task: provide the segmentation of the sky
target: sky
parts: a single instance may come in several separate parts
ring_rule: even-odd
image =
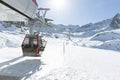
[[[46,17],[50,18],[54,20],[52,23],[58,24],[71,25],[85,25],[85,24],[98,22],[106,19],[112,18],[115,14],[120,13],[120,0],[37,0],[37,1],[39,5],[39,7],[44,7],[52,9],[47,13]]]

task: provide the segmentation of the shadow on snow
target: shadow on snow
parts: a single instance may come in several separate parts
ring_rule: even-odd
[[[20,79],[25,80],[29,77],[36,72],[41,70],[41,63],[40,59],[26,59],[19,62],[15,62],[17,63],[14,62],[23,58],[21,57],[17,57],[19,58],[15,58],[9,61],[8,61],[1,63],[0,64],[0,80],[22,80]]]

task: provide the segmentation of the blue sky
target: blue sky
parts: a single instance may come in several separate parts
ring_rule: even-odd
[[[50,5],[51,1],[50,3],[51,0],[37,0],[38,4],[39,2],[39,7],[48,7],[52,9],[48,12],[47,17],[48,17],[54,20],[53,23],[58,24],[63,24],[67,25],[71,24],[74,25],[83,25],[89,23],[93,23],[104,20],[110,18],[112,18],[116,13],[120,13],[120,0],[63,0],[66,2],[63,7],[62,6],[59,10],[59,8],[55,8],[54,4],[53,6]],[[56,4],[57,4],[57,0],[56,0]]]

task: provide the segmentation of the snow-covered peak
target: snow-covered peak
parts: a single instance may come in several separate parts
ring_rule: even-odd
[[[110,25],[112,27],[115,29],[118,28],[120,28],[120,13],[119,13],[114,16]]]
[[[120,13],[117,13],[114,17],[114,18],[119,19],[120,19]]]

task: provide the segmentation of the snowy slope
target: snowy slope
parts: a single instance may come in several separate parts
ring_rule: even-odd
[[[6,28],[1,25],[0,26],[0,48],[9,47],[16,47],[14,48],[20,47],[23,37],[23,35],[21,31],[19,30],[21,29],[19,29],[14,26]],[[20,36],[17,36],[18,35]]]
[[[54,25],[53,23],[53,27],[49,28],[42,27],[40,30],[41,32],[40,36],[41,35],[46,41],[47,39],[47,44],[45,50],[42,54],[42,57],[24,57],[22,56],[22,52],[20,47],[23,39],[24,37],[24,33],[20,31],[22,30],[13,26],[8,28],[3,27],[0,23],[0,80],[52,80],[120,80],[120,64],[119,66],[120,56],[119,52],[120,50],[120,39],[119,34],[120,36],[120,31],[119,26],[115,26],[120,24],[119,23],[119,15],[117,14],[118,15],[113,18],[109,19],[96,23],[92,23],[81,26],[75,25],[70,25],[66,26],[61,24],[59,25]],[[115,23],[114,27],[111,25]]]
[[[66,51],[64,55],[63,54],[64,60],[64,66],[62,68],[58,68],[53,70],[47,75],[39,79],[40,80],[119,80],[120,78],[120,74],[120,70],[119,66],[120,67],[119,63],[120,55],[119,53],[113,51],[109,51],[97,49],[86,48],[69,45],[66,46]]]
[[[57,39],[47,38],[48,42],[44,53],[43,54],[41,58],[25,57],[20,57],[22,56],[21,52],[19,48],[13,48],[15,49],[9,48],[7,48],[8,51],[4,51],[5,49],[6,48],[4,48],[0,50],[0,54],[2,54],[2,56],[0,56],[1,61],[2,61],[0,65],[0,71],[1,71],[0,75],[7,75],[12,76],[12,79],[8,79],[10,80],[14,80],[18,79],[29,80],[87,80],[119,80],[120,78],[120,67],[119,62],[120,58],[120,54],[118,52],[112,51],[102,50],[98,49],[94,49],[76,46],[70,45],[72,44],[68,44],[63,40]],[[64,44],[65,46],[65,51],[63,48]],[[4,52],[4,56],[3,54],[2,52]],[[10,74],[11,72],[12,74],[12,75]],[[3,78],[6,79],[8,78]]]

